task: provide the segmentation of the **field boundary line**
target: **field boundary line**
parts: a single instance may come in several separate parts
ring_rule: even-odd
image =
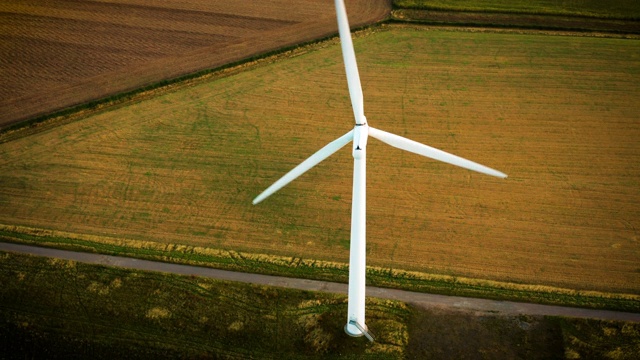
[[[205,82],[230,76],[237,73],[291,58],[337,43],[339,39],[337,33],[254,55],[216,67],[202,70],[172,78],[168,78],[134,89],[114,94],[30,118],[4,124],[0,124],[0,144],[82,119],[99,113],[135,103],[168,93],[173,92]],[[361,26],[352,30],[352,37],[365,36],[378,31],[384,31],[388,26],[412,27],[430,30],[443,30],[467,32],[487,32],[548,35],[555,36],[580,36],[640,39],[640,30],[633,32],[614,32],[556,27],[532,27],[483,23],[424,21],[403,16],[401,11],[427,11],[394,7],[390,12],[388,18],[371,24]],[[495,13],[485,13],[491,15]]]
[[[212,68],[204,69],[177,77],[160,80],[150,84],[58,110],[33,117],[3,124],[0,124],[0,144],[24,137],[83,119],[97,114],[133,104],[166,94],[178,91],[207,82],[228,77],[244,71],[254,69],[280,61],[303,55],[310,52],[319,50],[331,45],[340,43],[336,29],[336,33],[308,41],[253,55],[243,59]],[[370,33],[380,30],[385,21],[356,28],[352,32],[354,37],[366,36]]]
[[[231,271],[189,265],[169,263],[117,256],[70,251],[19,244],[0,242],[0,251],[17,253],[75,261],[85,263],[139,270],[161,272],[190,276],[199,276],[226,281],[232,281],[265,286],[274,286],[301,290],[343,294],[347,294],[347,285],[341,283]],[[452,310],[509,315],[525,315],[556,316],[621,321],[640,322],[640,314],[636,313],[568,307],[462,297],[420,293],[408,291],[367,286],[367,296],[390,300],[396,300],[428,308],[445,307]]]
[[[231,255],[231,250],[154,242],[103,236],[78,234],[61,231],[0,224],[0,242],[14,243],[85,252],[191,265],[258,274],[271,275],[346,283],[348,279],[348,264],[344,263],[311,259],[300,259],[295,267],[291,266],[293,257],[287,256],[242,252],[233,252],[243,258],[242,263],[237,263]],[[367,266],[367,281],[370,285],[425,293],[535,303],[640,313],[640,294],[615,293],[589,290],[578,290],[544,285],[522,284],[491,280],[471,278],[371,266]]]

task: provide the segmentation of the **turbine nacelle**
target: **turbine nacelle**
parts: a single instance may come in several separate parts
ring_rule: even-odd
[[[363,115],[364,120],[362,124],[356,124],[356,125],[353,131],[353,157],[357,159],[361,158],[365,152],[368,139],[369,131],[369,127],[366,121],[366,117],[365,119]]]

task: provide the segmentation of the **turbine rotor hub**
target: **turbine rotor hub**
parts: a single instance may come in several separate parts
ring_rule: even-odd
[[[368,138],[369,128],[365,120],[365,122],[356,125],[354,129],[353,146],[353,157],[357,159],[362,158],[365,152]]]

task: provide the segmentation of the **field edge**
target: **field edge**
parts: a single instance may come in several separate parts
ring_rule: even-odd
[[[0,241],[76,251],[128,257],[171,263],[200,266],[234,271],[346,283],[348,282],[348,263],[343,263],[274,255],[242,252],[226,249],[210,248],[90,235],[77,234],[66,232],[0,224]],[[524,284],[428,273],[398,269],[367,266],[367,284],[373,286],[436,294],[543,304],[640,313],[640,295],[571,289],[544,285]]]
[[[517,31],[525,31],[546,30],[554,32],[560,32],[564,35],[627,37],[636,38],[640,33],[640,20],[620,20],[604,18],[592,18],[576,16],[563,16],[555,14],[501,13],[496,11],[478,12],[397,6],[396,1],[386,19],[370,24],[352,28],[352,36],[360,36],[374,32],[388,25],[425,26],[433,26],[445,28],[458,28],[477,27],[490,31],[510,30]],[[217,78],[225,77],[265,64],[300,55],[339,41],[337,34],[326,36],[254,55],[237,61],[172,78],[165,79],[134,89],[110,95],[90,101],[51,111],[30,118],[22,119],[0,125],[0,143],[6,142],[54,127],[82,119],[100,112],[142,101],[160,94],[177,90]],[[604,27],[584,26],[571,23],[562,23],[568,20],[581,18],[605,22]],[[621,30],[615,23],[620,21],[624,23]],[[518,17],[526,17],[525,21]]]
[[[531,7],[520,7],[517,2],[510,7],[497,7],[485,4],[479,5],[470,5],[474,2],[461,2],[443,5],[442,2],[432,2],[421,0],[393,0],[393,5],[394,9],[408,9],[430,11],[437,11],[456,12],[460,13],[471,12],[495,14],[531,15],[554,16],[558,16],[593,19],[626,20],[640,20],[640,18],[637,14],[637,10],[630,14],[626,14],[621,16],[611,12],[570,10],[559,5],[547,7],[541,6],[537,8]]]
[[[71,352],[78,358],[156,358],[160,357],[233,359],[246,358],[272,359],[275,352],[290,359],[362,359],[465,358],[480,354],[493,354],[492,358],[550,359],[555,358],[592,358],[635,359],[640,353],[640,323],[550,316],[483,314],[417,306],[403,302],[367,298],[369,328],[376,336],[375,342],[346,336],[342,329],[347,304],[345,295],[321,294],[291,289],[235,283],[191,276],[116,268],[0,251],[0,277],[3,284],[0,294],[5,301],[0,304],[0,348],[5,349],[5,359],[36,358],[67,358]]]

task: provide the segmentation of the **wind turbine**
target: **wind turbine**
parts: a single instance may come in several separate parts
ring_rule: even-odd
[[[365,335],[371,340],[365,322],[366,226],[366,149],[369,135],[391,146],[437,160],[485,174],[506,179],[506,174],[488,167],[402,137],[368,126],[364,112],[362,91],[344,0],[335,0],[339,33],[351,102],[355,119],[355,128],[325,146],[282,177],[256,197],[253,201],[254,205],[262,201],[352,141],[353,143],[352,153],[354,161],[349,273],[348,298],[348,314],[345,330],[348,335],[355,336]]]

